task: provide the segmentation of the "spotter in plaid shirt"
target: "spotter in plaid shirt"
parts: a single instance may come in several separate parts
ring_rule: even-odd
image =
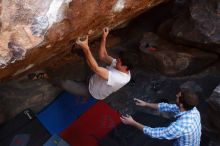
[[[159,106],[159,111],[162,112],[174,112],[176,115],[177,120],[176,121],[171,123],[168,127],[153,128],[147,127],[149,126],[144,126],[143,132],[153,138],[166,139],[171,140],[175,139],[174,146],[199,146],[200,144],[201,131],[200,116],[199,112],[196,107],[188,111],[182,112],[180,112],[178,107],[174,104],[160,103]]]
[[[139,99],[135,98],[134,100],[136,105],[139,106],[150,108],[155,110],[159,110],[161,112],[172,112],[175,114],[176,120],[177,121],[173,122],[167,127],[152,128],[144,125],[136,121],[129,115],[123,115],[121,116],[121,120],[124,124],[131,125],[143,131],[144,133],[145,134],[150,136],[154,138],[163,139],[174,140],[174,146],[200,146],[201,129],[200,114],[196,107],[197,104],[198,106],[199,101],[198,96],[193,91],[186,89],[182,89],[181,91],[177,93],[176,98],[176,104],[159,103],[149,103]]]

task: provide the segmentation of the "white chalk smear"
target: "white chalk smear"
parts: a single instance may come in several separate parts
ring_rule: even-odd
[[[68,4],[73,1],[71,0],[65,0],[65,3]]]
[[[23,73],[23,72],[28,70],[34,66],[34,64],[29,64],[28,66],[20,70],[19,70],[12,75],[15,76],[21,73]]]
[[[124,9],[125,5],[125,0],[118,0],[115,5],[114,5],[112,10],[115,12],[120,12]]]
[[[63,0],[53,0],[51,4],[50,3],[50,7],[46,15],[48,17],[49,23],[49,27],[55,22],[57,21],[57,15],[59,12],[59,10],[63,2]]]
[[[61,6],[65,3],[67,4],[71,2],[73,0],[53,0],[51,4],[50,3],[50,7],[46,15],[48,17],[49,23],[49,27],[54,23],[60,21],[58,15],[61,15],[65,12],[61,11],[60,10]]]
[[[4,57],[0,55],[0,68],[5,68],[8,62],[10,61],[11,57],[10,56],[6,56]]]

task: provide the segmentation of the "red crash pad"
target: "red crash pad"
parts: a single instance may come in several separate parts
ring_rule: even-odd
[[[72,146],[97,146],[99,141],[121,122],[119,116],[120,118],[120,114],[105,103],[102,101],[100,101],[94,105],[80,117],[75,121],[67,128],[62,132],[61,133],[61,137],[65,140]]]

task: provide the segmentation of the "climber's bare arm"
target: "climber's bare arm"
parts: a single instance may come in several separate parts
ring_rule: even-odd
[[[109,65],[112,63],[113,59],[112,57],[108,55],[106,48],[106,40],[109,33],[109,28],[107,27],[106,26],[103,30],[102,38],[100,46],[99,55],[100,60],[108,64]]]
[[[86,57],[87,62],[90,68],[98,75],[104,79],[108,80],[108,75],[109,73],[107,69],[103,67],[101,67],[98,65],[91,52],[88,44],[88,34],[85,39],[85,40],[82,41],[81,38],[78,38],[76,42],[82,49]]]

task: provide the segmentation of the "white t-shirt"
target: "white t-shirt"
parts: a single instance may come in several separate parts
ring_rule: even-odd
[[[104,99],[112,93],[118,90],[129,82],[131,77],[130,72],[129,70],[128,74],[120,71],[114,68],[116,65],[116,59],[113,59],[112,63],[111,65],[106,67],[108,70],[109,71],[108,80],[103,79],[103,78],[96,74],[95,74],[90,78],[89,85],[89,91],[91,95],[95,98],[100,100],[103,99]]]

